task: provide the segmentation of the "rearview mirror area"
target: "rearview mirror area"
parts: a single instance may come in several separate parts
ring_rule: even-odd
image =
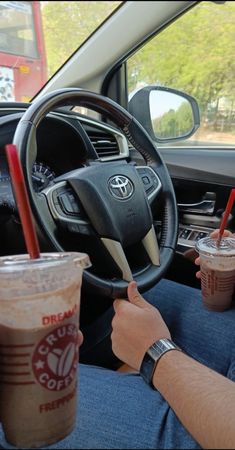
[[[147,86],[132,94],[129,103],[129,112],[142,124],[153,140],[159,143],[163,143],[185,139],[193,135],[200,125],[200,116],[198,104],[193,97],[183,92],[170,88],[159,86]]]

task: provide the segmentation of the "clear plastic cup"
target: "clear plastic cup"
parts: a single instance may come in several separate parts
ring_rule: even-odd
[[[217,239],[214,239],[207,237],[198,241],[195,247],[200,257],[201,283],[202,299],[204,304],[208,309],[216,311],[223,311],[230,308],[234,291],[235,273],[235,238],[228,237],[223,239],[222,237],[219,248],[217,245]]]
[[[1,420],[6,439],[9,443],[21,448],[30,448],[43,446],[51,444],[63,438],[71,432],[75,424],[76,410],[77,369],[79,349],[79,325],[80,297],[83,269],[91,265],[87,254],[65,252],[41,254],[41,259],[30,259],[28,255],[19,255],[0,258],[0,410]]]

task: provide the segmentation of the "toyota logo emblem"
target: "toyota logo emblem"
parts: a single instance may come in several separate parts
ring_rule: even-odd
[[[108,183],[110,192],[111,192],[112,196],[120,200],[125,200],[131,197],[134,192],[134,188],[133,184],[130,179],[129,180],[126,176],[120,175],[116,175],[111,178]]]

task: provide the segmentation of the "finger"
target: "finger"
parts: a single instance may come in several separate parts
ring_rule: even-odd
[[[210,235],[210,237],[215,238],[217,238],[219,235],[219,229],[217,229],[213,231]],[[232,236],[232,233],[228,230],[224,230],[223,235],[223,237],[227,237]]]
[[[80,347],[82,344],[84,340],[83,334],[80,329],[79,331],[78,329],[78,346]]]
[[[116,299],[115,301],[114,299],[113,306],[115,312],[116,314],[117,310],[119,310],[123,308],[124,306],[125,308],[125,304],[127,300],[125,299]]]
[[[196,278],[201,279],[201,272],[199,271],[197,272],[196,273]]]
[[[184,257],[185,258],[191,261],[191,262],[195,262],[196,257],[198,257],[198,252],[193,248],[190,249],[185,251],[183,255]]]
[[[213,238],[217,238],[219,235],[219,229],[218,229],[214,230],[214,231],[210,233],[210,237]]]
[[[137,287],[137,283],[134,281],[133,281],[129,283],[127,292],[128,294],[128,298],[130,302],[131,303],[141,308],[146,308],[146,306],[149,306],[148,301],[147,303],[139,292]]]
[[[200,258],[199,257],[195,259],[195,263],[196,265],[200,265]]]

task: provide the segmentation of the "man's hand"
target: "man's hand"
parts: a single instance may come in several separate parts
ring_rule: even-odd
[[[219,235],[219,229],[215,229],[210,235],[211,238],[217,239]],[[225,230],[223,234],[223,237],[234,237],[234,234],[231,232],[227,230]],[[195,264],[199,266],[200,266],[200,259],[199,257],[195,259]],[[196,277],[200,279],[201,277],[201,273],[199,270],[196,274]]]
[[[83,334],[80,329],[79,331],[78,329],[78,346],[80,347],[83,343],[84,339]]]
[[[137,286],[135,282],[131,282],[128,287],[128,301],[121,299],[114,300],[114,305],[115,315],[112,322],[113,331],[111,336],[112,342],[112,349],[118,358],[133,368],[139,370],[144,355],[148,348],[156,341],[163,338],[171,338],[170,333],[158,310],[147,302],[144,299],[137,290]]]

